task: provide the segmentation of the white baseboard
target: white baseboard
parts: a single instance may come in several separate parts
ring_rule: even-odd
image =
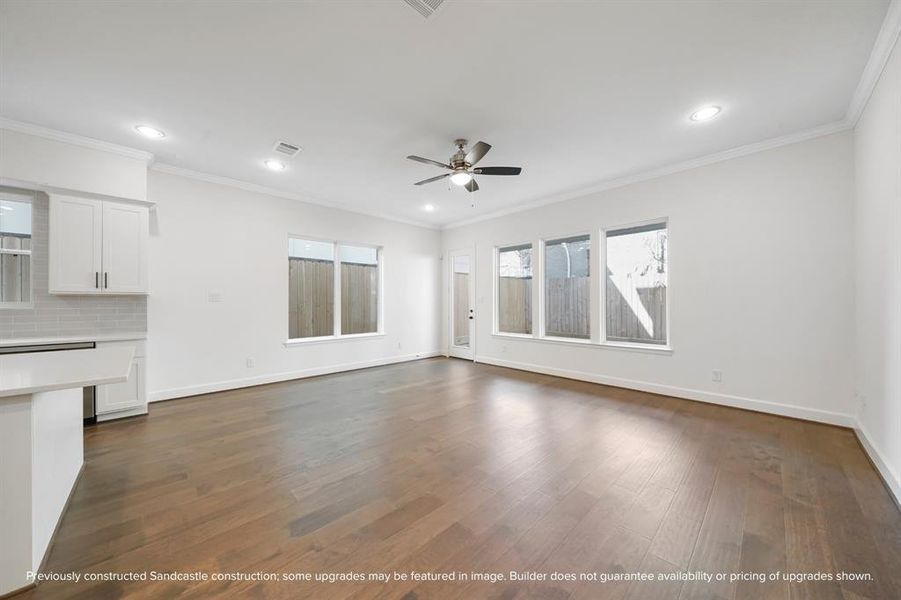
[[[411,361],[440,356],[442,351],[434,351],[396,356],[371,360],[318,367],[296,371],[284,372],[208,383],[190,386],[153,391],[149,393],[149,401],[153,402],[247,387],[348,371],[372,367]]]
[[[901,509],[901,479],[898,474],[890,465],[873,441],[866,428],[861,422],[857,421],[854,426],[854,430],[861,445],[869,456],[871,460],[886,486],[892,495],[897,506]]]
[[[853,416],[846,414],[731,395],[622,378],[614,377],[579,371],[561,369],[482,356],[476,356],[476,362],[550,375],[571,379],[630,389],[744,409],[853,428],[857,422]]]

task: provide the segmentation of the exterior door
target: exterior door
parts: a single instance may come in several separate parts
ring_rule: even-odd
[[[450,278],[449,290],[450,294],[449,307],[449,355],[455,357],[474,360],[475,315],[474,310],[475,286],[473,257],[471,251],[457,251],[451,253],[449,262]]]

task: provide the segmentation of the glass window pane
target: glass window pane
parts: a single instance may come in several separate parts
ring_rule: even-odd
[[[334,244],[329,242],[314,241],[290,238],[289,241],[289,257],[334,261]]]
[[[31,195],[0,189],[0,303],[27,303],[31,301],[31,283],[32,213]]]
[[[549,336],[590,339],[590,236],[581,236],[571,238],[549,241],[545,245],[545,302],[546,312],[545,334]]]
[[[377,249],[372,247],[359,246],[341,245],[339,248],[339,254],[341,262],[360,264],[377,265]]]
[[[11,199],[12,194],[2,194],[0,197],[0,235],[7,236],[13,236],[30,238],[32,231],[32,206],[30,201],[20,201]]]
[[[470,255],[458,255],[453,257],[453,324],[454,334],[453,346],[468,347],[470,343],[470,328],[471,320],[469,299],[470,295]]]
[[[373,333],[378,331],[378,249],[370,247],[342,245],[338,248],[341,261],[341,334]]]
[[[667,233],[666,224],[657,224],[607,232],[606,251],[607,274],[606,281],[606,336],[608,340],[638,343],[667,344],[666,302],[667,288]]]
[[[31,291],[30,287],[31,279],[30,271],[31,255],[11,254],[0,254],[0,302],[8,303],[31,302]]]
[[[334,334],[334,244],[300,239],[289,239],[289,339],[329,336]]]
[[[508,248],[502,248],[498,250],[498,331],[509,333],[532,334],[532,310],[531,306],[532,290],[532,246],[519,246]]]

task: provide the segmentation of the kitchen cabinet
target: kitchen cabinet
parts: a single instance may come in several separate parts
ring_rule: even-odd
[[[49,292],[55,294],[147,294],[147,261],[149,230],[149,211],[147,206],[132,203],[57,195],[51,195],[49,227]]]
[[[146,384],[145,349],[145,341],[125,341],[121,342],[97,342],[97,348],[106,348],[120,346],[134,346],[134,354],[131,368],[127,381],[118,383],[97,385],[95,396],[96,404],[95,409],[98,422],[100,421],[147,413]]]

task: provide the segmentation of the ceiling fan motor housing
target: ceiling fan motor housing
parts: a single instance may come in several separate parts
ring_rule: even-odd
[[[458,149],[456,153],[448,160],[455,170],[465,170],[471,166],[470,164],[465,162],[467,139],[458,139],[454,142]]]

